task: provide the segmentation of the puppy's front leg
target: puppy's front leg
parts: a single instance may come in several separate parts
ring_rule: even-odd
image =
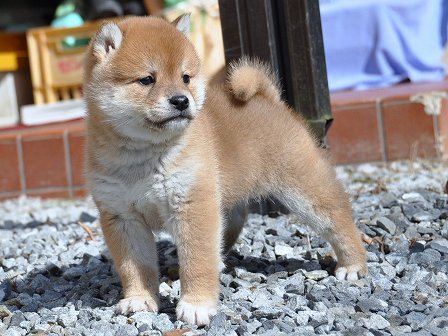
[[[100,217],[102,228],[106,242],[114,262],[115,267],[119,275],[123,289],[124,297],[117,305],[117,312],[124,314],[139,311],[158,311],[158,290],[159,278],[156,246],[153,233],[142,223],[131,218],[125,218],[118,216],[112,216],[101,211]]]
[[[181,298],[177,308],[177,318],[191,324],[204,325],[209,324],[211,316],[215,315],[219,293],[219,274],[221,267],[220,247],[221,243],[221,218],[218,200],[209,193],[204,193],[191,198],[195,200],[185,205],[179,213],[174,230],[174,234],[178,250],[181,286]]]

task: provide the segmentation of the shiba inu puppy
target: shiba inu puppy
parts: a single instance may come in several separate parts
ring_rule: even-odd
[[[245,59],[229,68],[227,85],[206,88],[195,49],[186,37],[190,24],[188,15],[169,23],[160,18],[146,17],[127,18],[120,22],[105,24],[91,41],[86,57],[84,93],[88,108],[87,127],[87,174],[91,192],[98,208],[105,239],[123,286],[124,298],[117,305],[118,312],[125,313],[143,310],[158,311],[158,265],[154,232],[165,230],[172,234],[178,250],[181,286],[181,297],[177,307],[177,318],[189,323],[206,325],[216,312],[223,247],[230,248],[241,230],[241,225],[226,221],[226,214],[237,202],[254,197],[272,195],[284,203],[298,218],[328,240],[334,249],[338,260],[336,278],[354,280],[366,273],[366,258],[359,234],[352,220],[349,201],[331,166],[308,131],[301,117],[281,101],[279,89],[270,71],[262,64]]]

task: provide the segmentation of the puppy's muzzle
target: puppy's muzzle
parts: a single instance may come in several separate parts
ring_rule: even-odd
[[[193,120],[193,115],[192,115],[190,110],[186,108],[187,109],[181,110],[176,110],[176,112],[170,115],[163,119],[159,120],[153,120],[148,117],[145,117],[145,121],[149,124],[158,128],[162,128],[169,123],[173,121],[187,120],[188,121]]]

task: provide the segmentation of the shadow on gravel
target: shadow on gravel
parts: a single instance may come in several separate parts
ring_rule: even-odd
[[[78,251],[67,250],[59,255],[57,264],[50,262],[43,266],[35,268],[25,274],[23,272],[9,271],[3,281],[0,282],[0,304],[6,305],[13,311],[19,309],[23,312],[35,312],[39,311],[42,316],[42,309],[48,309],[47,313],[51,315],[50,309],[65,307],[70,303],[78,310],[83,307],[106,309],[115,305],[122,297],[122,288],[108,251],[104,250],[99,253],[85,253],[80,255]],[[160,282],[165,282],[170,285],[179,278],[177,253],[174,244],[166,239],[156,243],[159,256],[160,274]],[[168,314],[173,322],[175,319],[175,312],[176,300],[170,300],[169,296],[160,296],[161,306],[160,312]],[[14,260],[19,269],[31,268],[29,264],[25,266],[21,265],[25,258],[21,257]],[[24,226],[12,226],[8,229],[15,230]],[[31,223],[28,227],[35,227]]]
[[[4,296],[0,303],[15,306],[23,312],[35,312],[42,308],[51,309],[58,307],[64,307],[70,302],[78,309],[85,307],[95,308],[110,307],[116,304],[122,297],[122,291],[118,276],[113,267],[112,262],[106,250],[95,256],[85,252],[81,257],[74,251],[72,256],[68,250],[59,256],[63,266],[58,266],[53,263],[49,263],[43,267],[34,269],[22,277],[14,277],[18,274],[11,273],[11,280],[5,279],[1,284]],[[234,279],[236,268],[243,269],[252,273],[260,273],[266,276],[279,272],[287,271],[290,275],[300,268],[309,271],[320,269],[326,269],[331,275],[335,266],[335,261],[331,259],[319,260],[311,258],[303,260],[292,259],[274,260],[241,255],[233,249],[226,257],[225,261],[226,267],[223,271],[224,274],[230,274]],[[179,278],[177,253],[174,245],[171,241],[163,240],[157,243],[160,269],[160,282],[165,282],[169,285]],[[174,320],[176,300],[170,300],[168,296],[161,296],[161,312],[166,313]]]
[[[78,308],[87,306],[93,308],[113,305],[118,301],[121,290],[117,274],[113,271],[112,262],[104,254],[96,255],[83,254],[82,260],[70,261],[60,266],[50,263],[35,269],[28,273],[22,278],[18,278],[14,280],[4,280],[6,291],[5,303],[20,308],[22,312],[35,312],[41,308],[51,309],[64,306],[70,302]]]
[[[235,251],[231,250],[225,260],[226,268],[223,273],[228,273],[232,272],[237,268],[242,268],[251,273],[260,273],[266,276],[268,276],[278,272],[287,272],[291,274],[300,269],[307,271],[321,270],[326,270],[329,274],[333,274],[336,266],[336,261],[332,258],[327,258],[319,260],[308,255],[305,256],[306,260],[300,260],[292,258],[279,260],[272,260],[260,257],[244,256]]]

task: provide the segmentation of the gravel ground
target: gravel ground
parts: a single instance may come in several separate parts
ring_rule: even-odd
[[[166,237],[161,237],[158,246],[161,262],[161,286],[162,309],[160,314],[141,312],[130,316],[114,315],[114,306],[121,296],[121,288],[105,247],[92,202],[88,200],[78,201],[42,200],[34,198],[21,198],[0,203],[0,335],[162,335],[179,335],[189,329],[185,335],[278,335],[287,334],[306,335],[323,334],[346,335],[448,335],[448,197],[443,190],[448,177],[448,169],[440,162],[419,161],[414,163],[400,162],[384,165],[367,165],[338,167],[338,174],[351,194],[356,222],[362,233],[368,253],[369,276],[365,279],[350,283],[336,280],[332,275],[336,263],[328,244],[289,216],[285,215],[274,217],[251,215],[240,239],[226,261],[227,267],[221,277],[220,311],[207,328],[198,329],[175,321],[174,308],[179,296],[178,268],[175,248]]]

